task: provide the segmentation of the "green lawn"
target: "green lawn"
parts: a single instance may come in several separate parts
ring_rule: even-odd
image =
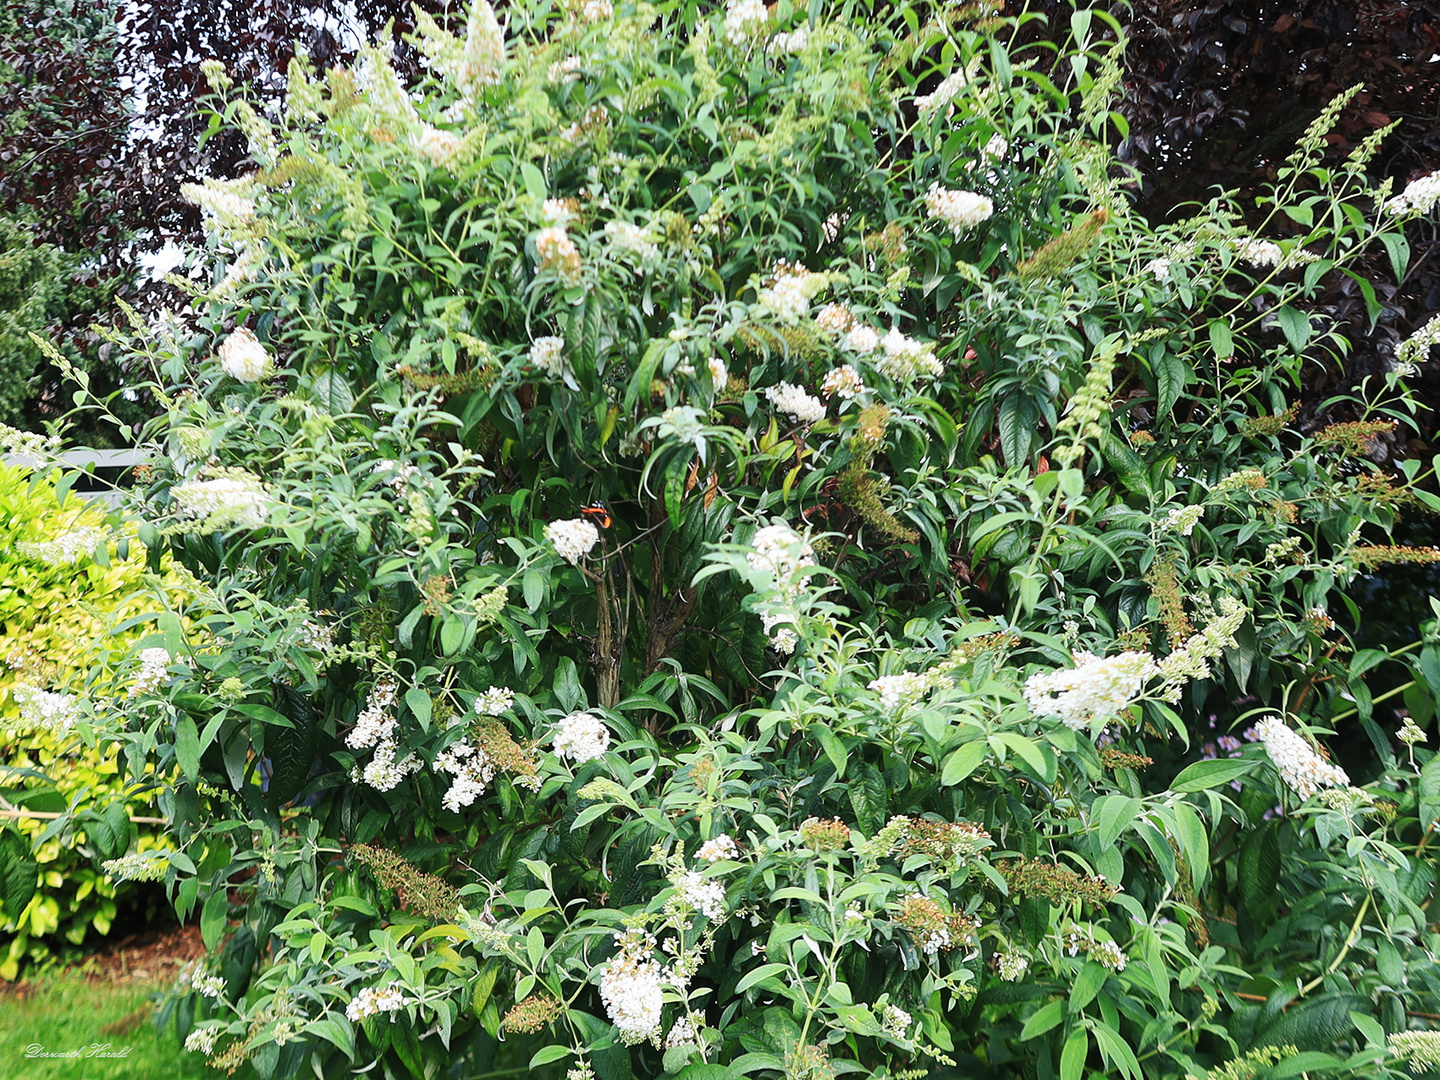
[[[0,988],[0,1077],[10,1080],[187,1080],[220,1076],[205,1066],[203,1056],[183,1052],[170,1030],[159,1034],[153,1026],[149,999],[157,984],[140,982],[92,982],[72,974],[38,979],[21,993]],[[81,1051],[84,1055],[107,1046],[110,1053],[125,1052],[123,1057],[82,1056],[48,1059],[28,1056],[29,1047],[40,1048],[49,1053]]]

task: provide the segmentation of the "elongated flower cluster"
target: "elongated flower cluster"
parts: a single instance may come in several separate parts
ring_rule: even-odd
[[[698,871],[683,872],[676,884],[676,894],[683,903],[707,918],[716,921],[724,917],[725,911],[725,890],[723,885],[716,881],[704,879]]]
[[[223,180],[208,178],[200,184],[181,184],[180,192],[185,199],[201,209],[206,230],[226,236],[242,230],[255,220],[256,206],[253,198],[256,188],[253,179]]]
[[[11,696],[19,710],[22,724],[58,734],[68,730],[75,722],[79,715],[80,700],[74,695],[47,691],[23,682],[12,685]]]
[[[537,232],[534,241],[540,269],[554,272],[566,285],[576,285],[581,280],[582,264],[578,249],[562,225],[552,225]]]
[[[184,1047],[187,1052],[196,1052],[206,1055],[212,1054],[219,1037],[225,1030],[223,1025],[208,1025],[194,1028],[187,1036]]]
[[[1105,659],[1085,652],[1074,653],[1076,668],[1036,673],[1027,680],[1024,693],[1027,704],[1036,716],[1057,716],[1069,729],[1080,730],[1097,721],[1107,721],[1119,715],[1140,692],[1145,681],[1160,671],[1149,653],[1128,651]]]
[[[1124,970],[1128,961],[1125,953],[1114,942],[1095,939],[1090,933],[1072,929],[1066,936],[1066,951],[1073,957],[1082,951],[1102,966],[1117,973]]]
[[[901,1039],[905,1038],[913,1018],[911,1013],[893,1004],[887,1004],[882,1012],[881,1025],[887,1034],[894,1038]]]
[[[102,862],[102,870],[115,881],[157,881],[164,877],[170,861],[162,852],[131,852],[118,858]]]
[[[392,1014],[410,1003],[395,982],[381,988],[363,987],[346,1007],[346,1017],[354,1024],[362,1020],[383,1012]]]
[[[1427,213],[1440,201],[1440,172],[1435,172],[1410,182],[1402,193],[1390,199],[1386,204],[1386,209],[1394,214]]]
[[[238,471],[234,474],[207,480],[190,481],[171,487],[170,494],[180,517],[199,521],[198,530],[204,534],[231,528],[255,528],[266,524],[271,504],[269,497],[258,479]]]
[[[1268,755],[1277,768],[1283,782],[1304,800],[1325,787],[1344,787],[1349,785],[1349,778],[1343,770],[1320,757],[1305,739],[1277,717],[1271,716],[1261,720],[1255,727]]]
[[[202,974],[194,977],[191,982],[192,987],[203,997],[218,999],[224,994],[227,988],[227,982],[223,976],[211,974]]]
[[[993,202],[987,197],[971,191],[946,189],[937,182],[932,184],[925,196],[925,203],[930,216],[940,220],[949,227],[954,237],[958,239],[969,229],[986,221],[994,214]]]
[[[622,943],[622,951],[611,963],[601,978],[600,991],[602,1002],[611,1021],[615,1024],[624,1043],[633,1045],[651,1038],[660,1026],[663,1005],[662,970],[659,964],[645,956],[643,950],[628,943],[621,934],[616,936]]]
[[[221,367],[224,372],[239,381],[247,383],[258,381],[266,376],[272,368],[271,357],[253,332],[241,326],[229,334],[222,343],[218,351]]]
[[[583,711],[569,714],[560,721],[554,736],[553,747],[557,757],[578,764],[602,757],[608,750],[611,735],[602,720],[592,714]]]
[[[647,266],[653,265],[659,259],[660,249],[652,238],[649,229],[629,222],[613,221],[606,224],[604,231],[609,238],[611,251],[631,257],[641,271]]]
[[[1403,1060],[1407,1061],[1411,1072],[1418,1076],[1440,1068],[1440,1031],[1404,1031],[1391,1033],[1386,1037],[1391,1052]]]
[[[514,701],[514,691],[506,687],[491,686],[478,697],[474,704],[474,711],[478,714],[488,716],[498,716],[512,708]]]
[[[483,793],[495,774],[495,765],[484,751],[463,740],[449,746],[437,756],[434,765],[438,772],[447,773],[453,778],[450,787],[442,799],[442,804],[445,809],[455,813],[470,805]]]
[[[1237,259],[1260,268],[1279,266],[1283,258],[1283,252],[1277,244],[1263,239],[1251,237],[1236,242],[1234,248]]]
[[[1159,663],[1159,672],[1165,681],[1163,696],[1168,700],[1178,700],[1179,693],[1186,682],[1207,677],[1210,672],[1211,663],[1227,649],[1234,646],[1236,634],[1248,611],[1234,597],[1222,596],[1219,601],[1217,615],[1200,631],[1187,638],[1183,644]]]
[[[1397,346],[1394,369],[1404,377],[1414,376],[1420,364],[1428,361],[1431,349],[1435,345],[1440,343],[1440,314],[1429,320],[1421,327]]]
[[[916,110],[924,117],[948,106],[967,84],[966,73],[962,70],[957,70],[947,77],[929,94],[916,96],[915,101]]]
[[[993,844],[987,829],[970,822],[934,821],[926,818],[895,815],[865,844],[865,852],[873,858],[894,855],[904,859],[917,855],[923,855],[948,866],[955,867],[974,860]]]
[[[1016,982],[1023,978],[1029,967],[1029,959],[1023,954],[1010,950],[1006,950],[997,954],[995,958],[997,973],[1002,980],[1008,982]]]
[[[1185,536],[1190,536],[1195,526],[1203,516],[1204,508],[1203,504],[1196,504],[1192,506],[1172,508],[1160,522],[1161,529],[1167,531],[1173,531]]]
[[[96,549],[106,536],[105,530],[91,526],[85,526],[78,529],[68,531],[48,541],[20,541],[15,544],[16,551],[23,556],[54,566],[71,565],[84,555],[88,555]]]
[[[375,684],[367,699],[365,707],[358,715],[354,727],[346,738],[346,744],[353,749],[370,748],[385,740],[393,740],[397,721],[388,713],[396,698],[397,686],[393,680],[383,679]]]
[[[723,360],[715,355],[707,359],[707,367],[711,380],[712,385],[716,392],[724,391],[728,383],[728,370]]]
[[[560,556],[573,565],[577,565],[581,559],[587,555],[599,540],[599,532],[593,524],[584,518],[559,520],[549,523],[545,530],[546,537],[554,547]]]
[[[796,421],[802,423],[813,423],[825,418],[826,412],[825,405],[802,388],[786,382],[782,382],[766,390],[766,397],[778,411],[789,415]]]
[[[144,648],[139,654],[140,667],[136,673],[128,692],[128,696],[133,698],[152,693],[165,683],[169,677],[170,653],[163,647]]]

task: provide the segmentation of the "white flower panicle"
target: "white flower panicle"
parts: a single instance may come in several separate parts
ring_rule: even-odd
[[[881,335],[871,326],[860,324],[855,326],[842,336],[839,346],[845,351],[862,357],[869,356],[880,350],[882,343]]]
[[[546,537],[560,556],[573,565],[578,565],[579,561],[589,553],[599,540],[599,533],[594,524],[582,518],[561,520],[547,524],[545,531]]]
[[[196,1052],[206,1055],[212,1054],[219,1037],[224,1031],[224,1027],[220,1025],[208,1025],[194,1028],[187,1036],[184,1047],[187,1052]]]
[[[689,1045],[697,1043],[698,1036],[695,1026],[690,1017],[686,1015],[680,1017],[676,1020],[666,1038],[666,1048]]]
[[[616,1026],[623,1042],[633,1045],[651,1038],[659,1027],[663,1005],[662,972],[660,965],[653,960],[644,958],[638,950],[626,949],[613,960],[601,978],[600,991],[602,1002],[610,1019]]]
[[[1023,954],[1008,950],[997,954],[996,959],[997,970],[1002,981],[1016,982],[1023,978],[1029,967],[1029,959]]]
[[[583,21],[592,23],[611,18],[613,14],[613,5],[610,0],[584,0],[580,9],[580,16]]]
[[[93,552],[106,537],[105,530],[89,525],[63,533],[50,541],[19,542],[15,544],[16,551],[24,557],[43,562],[51,566],[72,565],[80,558]]]
[[[854,315],[844,304],[830,303],[821,308],[815,317],[815,324],[818,330],[827,334],[839,337],[849,332],[857,324]]]
[[[866,390],[858,371],[851,365],[847,364],[832,370],[821,384],[821,393],[826,397],[838,396],[843,399],[852,399]]]
[[[893,326],[880,342],[885,354],[878,360],[873,362],[876,369],[897,382],[908,382],[920,377],[936,378],[943,373],[943,367],[935,357],[932,346],[909,337]]]
[[[895,675],[881,676],[870,682],[867,688],[879,693],[882,708],[891,711],[913,704],[921,699],[931,686],[931,678],[924,674],[907,672]]]
[[[993,202],[987,197],[971,191],[946,189],[936,182],[931,185],[924,198],[930,216],[938,219],[948,226],[957,240],[967,230],[988,220],[993,214]]]
[[[737,843],[727,834],[721,834],[704,842],[695,854],[697,858],[706,862],[711,863],[723,860],[733,860],[738,858],[740,853]]]
[[[688,871],[681,875],[676,887],[678,896],[684,903],[712,921],[718,920],[724,917],[725,909],[725,891],[723,885],[718,882],[705,880],[698,871]]]
[[[254,180],[248,177],[236,180],[205,179],[201,184],[181,184],[180,192],[185,199],[201,209],[206,230],[226,236],[242,230],[255,220],[256,206],[253,197],[257,189]]]
[[[654,263],[659,259],[660,249],[652,238],[650,229],[633,223],[621,221],[612,221],[606,224],[604,231],[608,238],[612,252],[630,256],[639,264],[641,269]]]
[[[164,647],[154,647],[141,650],[139,654],[140,666],[127,693],[130,699],[151,693],[160,688],[169,678],[170,653]]]
[[[757,298],[758,306],[782,323],[792,324],[808,314],[810,302],[828,287],[829,279],[825,274],[811,272],[801,264],[779,260],[771,272],[771,284],[759,290]]]
[[[1433,317],[1400,344],[1396,350],[1394,369],[1405,377],[1410,377],[1418,372],[1419,365],[1427,361],[1432,347],[1440,342],[1440,314]]]
[[[463,139],[451,132],[425,124],[412,132],[410,137],[411,145],[436,167],[454,171],[461,162],[461,153],[465,145]]]
[[[707,362],[707,369],[709,373],[712,385],[717,392],[725,389],[728,383],[728,370],[723,360],[713,355]]]
[[[118,858],[101,862],[102,870],[115,881],[157,881],[164,877],[169,865],[168,857],[161,852],[131,852]]]
[[[1140,692],[1145,682],[1160,670],[1149,653],[1128,651],[1109,658],[1097,657],[1086,652],[1075,652],[1075,668],[1036,673],[1027,680],[1024,691],[1027,704],[1036,716],[1057,716],[1066,727],[1077,731],[1097,721],[1106,721],[1118,716]]]
[[[767,44],[766,49],[767,54],[772,55],[796,54],[802,52],[809,43],[809,32],[807,26],[801,26],[793,31],[776,33]]]
[[[1171,509],[1160,523],[1161,530],[1177,532],[1184,536],[1190,536],[1195,526],[1203,516],[1204,509],[1203,505],[1197,504],[1190,506]]]
[[[437,756],[434,765],[436,771],[450,774],[453,778],[451,785],[442,800],[443,808],[457,814],[463,807],[469,807],[484,791],[493,778],[496,771],[494,763],[484,751],[465,741],[453,743]]]
[[[1123,951],[1114,942],[1106,941],[1098,941],[1093,943],[1088,955],[1099,964],[1117,973],[1123,971],[1127,965],[1128,959]]]
[[[905,1010],[893,1004],[887,1004],[884,1008],[880,1024],[887,1034],[894,1038],[901,1039],[905,1038],[912,1021],[912,1015]]]
[[[225,978],[219,975],[203,974],[192,978],[191,986],[203,997],[218,999],[225,993],[227,986]]]
[[[584,711],[569,714],[559,722],[553,741],[554,751],[557,757],[578,764],[602,757],[609,749],[610,733],[601,719]]]
[[[375,684],[368,697],[364,708],[357,716],[355,725],[346,738],[346,744],[353,749],[371,748],[384,741],[393,741],[397,721],[388,713],[396,698],[397,684],[391,679],[382,679]]]
[[[946,77],[930,94],[920,95],[915,98],[915,106],[920,115],[926,116],[948,106],[967,84],[967,78],[964,70],[959,70]]]
[[[540,215],[543,221],[548,225],[564,227],[575,217],[574,204],[564,199],[550,198],[545,200],[542,205]]]
[[[272,502],[258,479],[248,474],[185,482],[172,487],[170,493],[179,517],[198,520],[203,532],[214,532],[229,528],[255,528],[265,525]]]
[[[512,708],[515,696],[514,691],[506,687],[491,686],[478,697],[474,704],[474,710],[477,714],[489,716],[498,716]]]
[[[230,333],[219,346],[218,354],[222,370],[228,375],[242,382],[250,383],[264,378],[272,369],[271,357],[253,332],[246,327],[240,327]]]
[[[1190,637],[1177,649],[1159,663],[1160,674],[1165,680],[1164,696],[1166,700],[1176,701],[1184,683],[1207,677],[1210,672],[1210,664],[1228,648],[1234,647],[1236,634],[1247,613],[1245,607],[1233,597],[1223,596],[1219,599],[1217,615],[1200,631]]]
[[[1410,182],[1402,193],[1390,199],[1386,204],[1386,209],[1393,214],[1428,213],[1440,200],[1440,172],[1435,172]]]
[[[747,555],[747,561],[753,569],[767,571],[782,583],[786,582],[800,569],[814,565],[814,551],[808,543],[802,543],[801,538],[786,525],[770,525],[757,530],[750,543],[753,550]]]
[[[353,1024],[382,1012],[393,1014],[410,1003],[397,983],[392,983],[382,988],[368,987],[361,988],[354,998],[346,1007],[346,1016]]]
[[[1283,252],[1278,245],[1270,241],[1251,237],[1236,242],[1234,248],[1237,259],[1260,268],[1269,267],[1278,267],[1283,259]]]
[[[1323,788],[1349,786],[1349,778],[1343,770],[1320,757],[1305,739],[1277,717],[1271,716],[1261,720],[1255,727],[1269,757],[1279,771],[1282,781],[1304,800]]]
[[[726,6],[724,21],[724,36],[732,45],[745,46],[763,31],[769,19],[769,13],[762,0],[729,0]]]
[[[553,376],[563,376],[567,368],[563,350],[565,343],[564,338],[556,336],[544,336],[536,339],[532,344],[528,356],[530,363],[541,371]]]
[[[1144,272],[1151,274],[1158,281],[1169,281],[1171,276],[1172,258],[1161,257],[1150,260],[1144,267]]]
[[[43,690],[27,683],[19,682],[12,685],[11,696],[19,710],[22,724],[57,734],[63,733],[73,726],[79,715],[81,701],[74,695]]]
[[[1392,1032],[1386,1037],[1391,1052],[1401,1059],[1408,1062],[1411,1073],[1418,1076],[1440,1068],[1440,1031],[1422,1030]]]
[[[397,762],[396,757],[398,751],[395,741],[383,740],[375,746],[372,760],[362,769],[358,771],[358,779],[381,792],[392,790],[410,773],[417,771],[423,763],[413,752]]]
[[[790,415],[796,421],[802,423],[813,423],[825,418],[826,408],[823,402],[811,395],[802,388],[786,382],[782,382],[765,390],[765,395],[777,411]]]

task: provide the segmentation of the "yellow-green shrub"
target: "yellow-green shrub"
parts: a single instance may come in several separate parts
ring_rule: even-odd
[[[0,829],[20,834],[38,866],[38,887],[22,911],[8,911],[0,893],[0,978],[14,979],[22,966],[66,955],[109,932],[120,902],[139,888],[132,883],[114,883],[93,868],[97,857],[119,856],[130,846],[145,850],[166,844],[161,825],[129,822],[127,816],[158,817],[148,794],[129,794],[115,749],[87,745],[73,730],[58,734],[23,722],[13,692],[22,683],[59,691],[75,691],[83,685],[87,670],[124,651],[135,632],[112,636],[110,627],[144,606],[141,591],[146,570],[143,547],[119,533],[97,557],[82,552],[73,563],[51,564],[26,547],[86,527],[107,529],[104,507],[68,492],[52,477],[38,477],[17,468],[0,470],[0,630],[0,800]],[[53,816],[75,805],[80,823],[58,826]],[[113,808],[103,821],[95,819],[97,811],[123,803],[125,814]]]

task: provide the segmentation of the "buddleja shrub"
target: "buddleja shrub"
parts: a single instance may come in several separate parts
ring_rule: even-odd
[[[1430,838],[1440,783],[1417,726],[1397,759],[1364,680],[1390,653],[1351,656],[1328,610],[1362,571],[1436,555],[1380,542],[1429,474],[1380,472],[1366,455],[1413,412],[1402,365],[1329,404],[1350,411],[1296,430],[1287,404],[1303,367],[1344,349],[1304,298],[1375,242],[1405,263],[1394,216],[1425,211],[1422,187],[1393,205],[1363,175],[1375,141],[1340,169],[1319,166],[1333,103],[1285,165],[1256,236],[1228,196],[1160,233],[1126,211],[1122,175],[1105,148],[1119,49],[1091,37],[1100,14],[1076,13],[1060,55],[1011,55],[1014,24],[983,8],[621,5],[595,0],[570,8],[474,5],[459,37],[420,20],[432,81],[407,91],[380,50],[320,78],[296,61],[282,116],[260,117],[212,66],[224,116],[249,134],[257,172],[189,189],[212,223],[214,283],[186,317],[134,328],[164,413],[143,435],[155,455],[136,502],[148,551],[170,550],[201,582],[190,601],[157,609],[111,728],[133,767],[177,771],[162,799],[179,853],[132,858],[199,921],[212,957],[172,1009],[192,1051],[269,1076],[362,1069],[415,1077],[485,1071],[498,1059],[549,1076],[1060,1076],[1398,1075],[1436,1060]],[[1362,787],[1313,738],[1330,723],[1375,737]],[[1420,644],[1416,707],[1429,703],[1434,628]]]

